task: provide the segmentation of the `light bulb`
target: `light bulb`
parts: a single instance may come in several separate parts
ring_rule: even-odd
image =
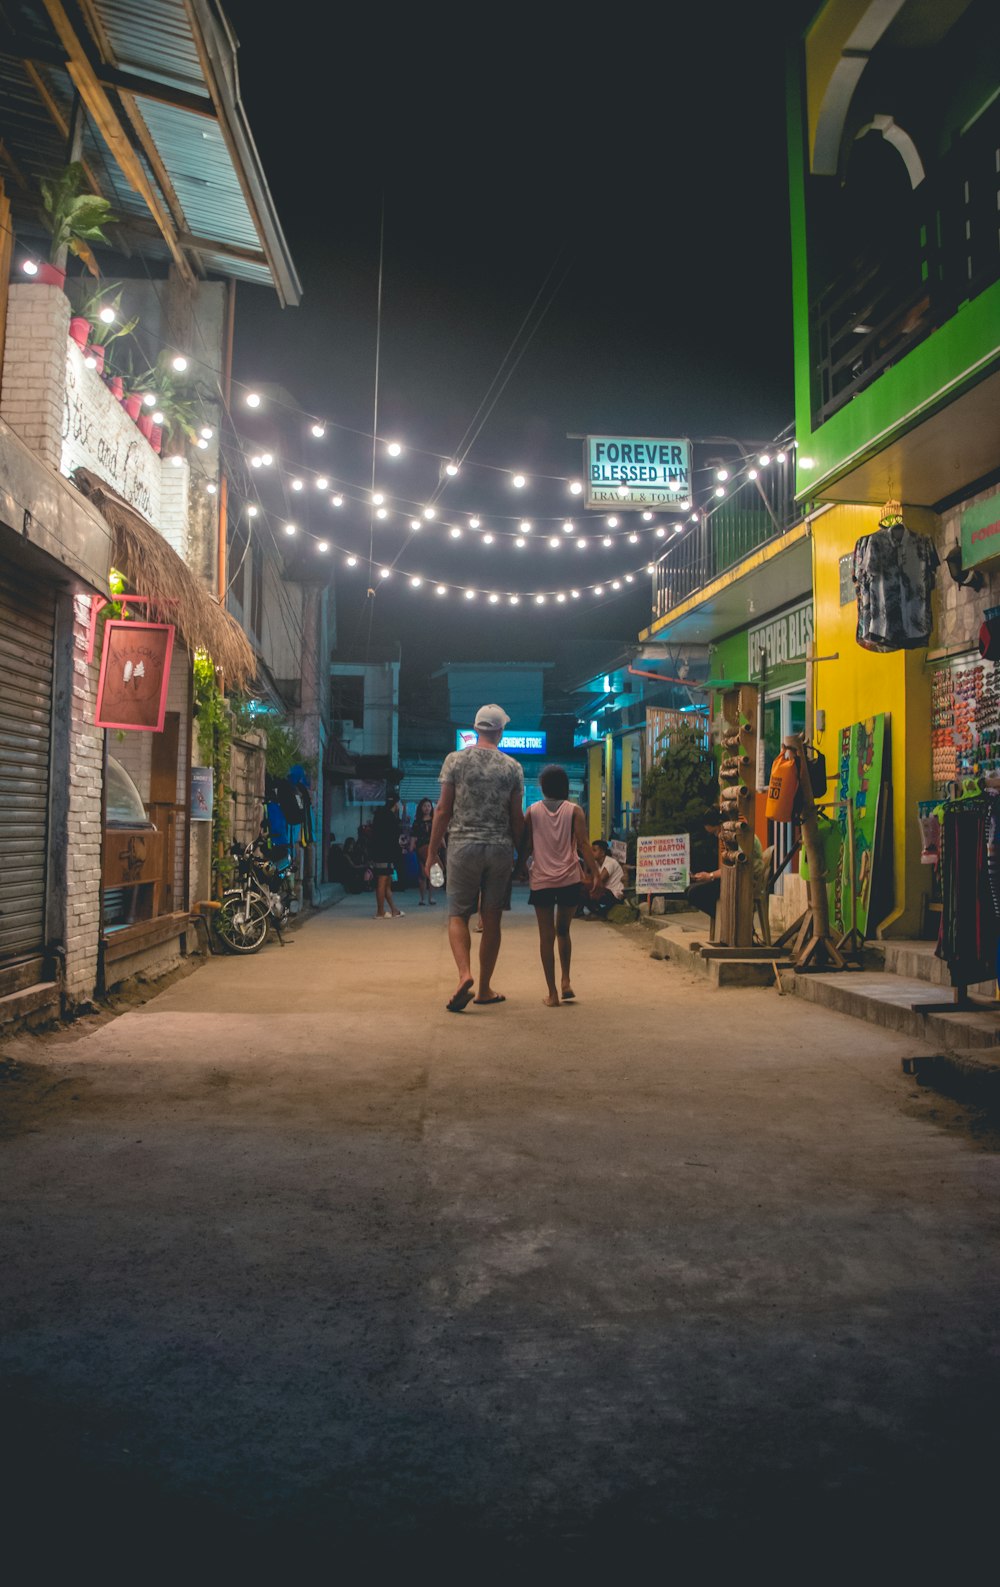
[[[436,508],[428,506],[423,511],[423,517],[429,521],[434,519],[436,515]]]
[[[342,508],[344,499],[343,496],[338,493],[331,497],[331,504],[337,508]]]
[[[725,482],[729,477],[729,471],[724,468],[718,468],[715,474],[716,480],[720,482]]]
[[[205,438],[199,437],[196,443],[197,448],[201,450],[207,450],[209,443]]]
[[[489,600],[490,604],[497,604],[499,600],[499,595],[495,593],[490,593]]]
[[[469,525],[471,529],[476,530],[480,527],[480,518],[475,516],[469,519]]]
[[[188,366],[188,359],[183,355],[176,355],[172,360],[172,367],[177,372],[183,372],[187,370]]]
[[[564,593],[561,592],[556,595],[556,599],[558,603],[564,603],[566,598]]]
[[[748,469],[748,474],[747,476],[750,481],[758,479],[758,470],[754,468]]]
[[[284,530],[285,534],[292,537],[297,531],[297,526],[294,522],[285,523]]]
[[[520,537],[515,538],[515,547],[519,549],[523,549],[526,545],[526,541]]]
[[[261,402],[261,396],[255,392],[248,392],[245,397],[245,404],[250,408],[255,409],[259,407]]]
[[[415,576],[410,579],[410,584],[412,588],[419,588],[423,582],[420,576]]]
[[[572,589],[570,593],[572,599],[580,599],[580,591],[577,589]]]
[[[699,522],[699,513],[695,512],[691,514],[691,522]]]
[[[253,455],[250,460],[253,468],[260,468],[262,465],[262,459],[260,455]],[[154,423],[162,423],[163,419],[162,415],[158,415],[154,412],[153,419]]]
[[[516,595],[511,595],[509,598],[509,604],[513,606],[519,604],[519,600],[520,598]]]
[[[390,442],[387,447],[388,455],[392,457],[399,457],[402,452],[402,447],[400,443],[396,442]]]
[[[593,591],[595,596],[603,596],[603,588],[600,586],[596,586]]]
[[[720,485],[715,488],[714,494],[717,498],[721,499],[725,497],[725,491],[724,486]]]
[[[318,439],[322,439],[326,433],[325,425],[319,421],[315,421],[311,427],[311,434]]]
[[[586,548],[587,542],[586,538],[577,538],[576,545],[578,550],[583,550]]]
[[[527,482],[526,477],[522,474],[515,474],[512,479],[513,487],[519,489],[524,488]]]
[[[466,600],[474,600],[476,591],[468,589],[464,592]]]
[[[148,392],[143,395],[142,401],[144,406],[151,407],[155,407],[157,402],[156,394]]]
[[[206,483],[206,493],[213,495],[217,493],[217,485],[213,482]]]
[[[776,460],[779,464],[783,464],[787,462],[787,454],[783,451],[779,451],[776,455]]]
[[[390,576],[390,570],[387,568],[380,568],[379,573],[380,578],[387,580]]]
[[[770,455],[765,452],[760,455],[758,460],[760,465],[765,467],[769,465],[771,460]]]
[[[550,548],[558,549],[562,542],[558,537],[554,536],[549,538],[548,545],[549,543]]]
[[[376,515],[381,521],[388,517],[388,510],[384,507],[379,507],[377,510]]]
[[[269,452],[261,453],[263,466],[268,467],[272,466],[274,461],[273,454]]]
[[[650,510],[645,510],[642,514],[643,520],[647,522],[651,522],[653,518],[653,514]]]
[[[536,604],[545,604],[546,600],[546,596],[543,594],[539,594],[535,596]]]
[[[611,586],[613,590],[621,590],[621,582],[617,580],[613,580]]]
[[[655,569],[655,563],[649,563],[646,567],[646,572],[650,574],[654,573]]]
[[[607,520],[608,527],[613,528],[617,527],[619,522],[618,518],[615,516],[610,516]]]
[[[103,306],[99,312],[99,320],[105,324],[112,324],[116,317],[114,308],[110,306]]]
[[[691,505],[691,501],[687,497],[678,504],[682,510],[687,510]]]
[[[626,481],[622,480],[618,484],[616,492],[618,496],[623,498],[628,496],[630,492],[630,486]]]
[[[246,510],[248,517],[252,519],[258,515],[258,509],[256,505],[249,505]]]
[[[482,543],[485,545],[492,545],[494,542],[494,536],[490,533],[485,533],[482,538]]]
[[[462,530],[457,526],[453,526],[450,531],[450,537],[456,539],[462,537]]]
[[[683,524],[678,523],[673,526],[673,532],[675,535],[683,532]]]
[[[384,500],[384,494],[380,492],[376,492],[372,496],[371,500],[374,505],[379,506],[383,504]]]
[[[409,526],[412,531],[419,531],[422,527],[421,521],[418,519],[412,519]]]
[[[38,265],[33,259],[25,259],[22,264],[22,271],[29,276],[35,276],[38,272]]]
[[[85,367],[92,369],[96,369],[97,360],[93,354],[87,354],[84,359]]]
[[[631,544],[638,544],[639,536],[635,533],[631,533],[628,537],[628,542]]]
[[[608,536],[603,538],[602,544],[607,548],[613,546],[613,541],[612,537]]]
[[[572,480],[569,485],[569,492],[575,496],[581,494],[583,489],[582,483],[577,480]]]
[[[657,537],[663,538],[666,534],[666,530],[664,526],[659,526],[655,532]]]
[[[532,529],[532,523],[528,520],[522,520],[519,525],[520,531],[523,534],[529,534]]]
[[[447,591],[446,586],[438,585],[436,589],[436,593],[438,596],[442,596],[446,595]]]
[[[316,478],[315,482],[316,488],[325,491],[329,486],[329,479],[325,476],[321,475]]]
[[[357,564],[357,558],[353,555],[347,557],[346,562],[348,566],[354,568]]]
[[[179,467],[183,464],[184,460],[183,456],[180,454],[173,454],[169,460],[170,464],[175,467]]]
[[[317,545],[317,548],[320,553],[326,553],[329,549],[329,543],[324,540],[320,540]]]
[[[459,471],[458,465],[453,462],[449,462],[445,467],[445,471],[448,476],[453,477],[457,475]]]
[[[200,433],[201,437],[207,441],[212,439],[214,435],[214,431],[212,427],[206,425],[201,428]]]
[[[295,491],[302,491],[303,487],[303,482],[301,478],[296,478],[291,481],[291,488]]]
[[[630,584],[634,582],[633,575],[627,574],[625,577],[625,582]]]
[[[563,523],[562,528],[564,533],[569,534],[574,533],[575,526],[573,522],[568,520]]]

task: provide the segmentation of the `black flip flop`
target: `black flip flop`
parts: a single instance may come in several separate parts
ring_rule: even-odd
[[[482,1006],[506,1002],[506,998],[504,994],[499,994],[489,999],[474,999],[475,1004]]]
[[[473,978],[465,980],[446,1005],[448,1011],[456,1013],[462,1012],[472,1000],[472,989],[474,985]]]

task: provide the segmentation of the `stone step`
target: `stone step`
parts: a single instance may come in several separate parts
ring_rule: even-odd
[[[704,977],[714,986],[767,986],[775,983],[775,969],[771,958],[724,958],[706,957],[701,950],[707,945],[707,934],[704,925],[699,929],[672,926],[656,933],[650,956],[662,960],[668,959]],[[776,949],[773,959],[779,964],[779,972],[790,970],[790,961]]]
[[[887,939],[880,945],[884,952],[884,965],[887,972],[908,978],[922,980],[940,987],[950,988],[951,984],[948,965],[935,955],[935,943],[928,941]],[[980,990],[984,996],[992,996],[994,982],[990,980],[971,990]]]
[[[54,981],[44,981],[0,997],[0,1026],[24,1023],[29,1024],[42,1022],[58,1016],[60,1011],[61,995],[60,984]]]
[[[921,1084],[931,1087],[960,1101],[985,1110],[992,1115],[1000,1114],[1000,1052],[990,1049],[972,1048],[910,1058],[903,1061],[904,1071],[916,1075]]]
[[[996,1003],[996,1010],[923,1013],[919,1012],[921,1005],[936,1005],[946,1001],[950,990],[931,985],[925,979],[892,974],[844,971],[835,973],[797,974],[793,979],[796,994],[823,1006],[936,1045],[946,1051],[1000,1047],[1000,1003]]]

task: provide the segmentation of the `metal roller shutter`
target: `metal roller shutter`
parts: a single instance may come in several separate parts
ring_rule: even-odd
[[[55,613],[55,591],[0,557],[0,965],[41,951],[45,945],[45,912]]]

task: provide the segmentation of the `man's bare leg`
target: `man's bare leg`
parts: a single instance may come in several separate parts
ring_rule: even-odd
[[[476,1000],[481,1003],[498,997],[490,981],[497,962],[501,940],[502,907],[482,909],[483,930],[481,938],[479,956],[479,987]]]
[[[449,944],[459,973],[459,988],[472,979],[470,962],[471,948],[471,937],[468,920],[460,916],[450,915],[448,925]]]

